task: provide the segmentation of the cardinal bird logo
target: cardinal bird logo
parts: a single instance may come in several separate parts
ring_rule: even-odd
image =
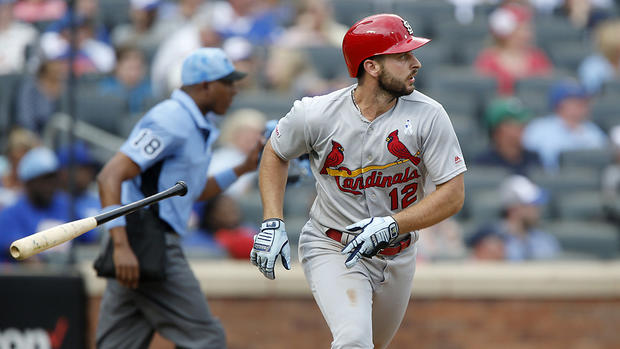
[[[344,159],[344,148],[338,142],[331,140],[332,148],[326,159],[322,169],[321,168],[320,174],[327,174],[327,168],[335,167],[342,163]]]
[[[407,159],[411,161],[416,166],[420,164],[421,160],[419,156],[416,156],[420,154],[419,150],[414,157],[411,153],[403,143],[399,140],[398,135],[398,130],[395,130],[390,133],[386,139],[388,151],[399,159]]]

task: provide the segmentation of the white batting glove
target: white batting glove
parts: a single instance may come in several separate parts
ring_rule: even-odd
[[[275,275],[274,268],[276,259],[281,255],[281,260],[284,267],[290,271],[290,246],[285,228],[285,223],[281,220],[276,218],[272,218],[264,221],[261,225],[261,232],[254,236],[254,244],[251,252],[250,261],[269,279],[275,279]]]
[[[367,257],[371,257],[375,255],[382,249],[386,247],[398,237],[399,233],[398,223],[390,216],[384,217],[374,217],[365,219],[346,227],[347,230],[353,232],[362,230],[356,237],[345,246],[341,253],[344,254],[351,253],[345,262],[347,268],[353,267],[362,256]]]

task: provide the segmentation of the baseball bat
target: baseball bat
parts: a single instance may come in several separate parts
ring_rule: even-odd
[[[20,239],[13,242],[10,247],[10,253],[12,257],[18,260],[22,260],[72,239],[73,239],[98,226],[114,219],[131,213],[141,208],[170,197],[178,195],[183,197],[187,192],[187,185],[182,181],[178,181],[175,185],[168,189],[148,197],[98,215],[62,224],[36,233]]]

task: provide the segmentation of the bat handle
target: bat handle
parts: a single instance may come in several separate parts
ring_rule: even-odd
[[[94,217],[96,220],[98,225],[103,224],[116,218],[133,212],[141,208],[162,200],[176,195],[183,196],[187,194],[188,188],[184,181],[178,181],[175,185],[166,190],[132,203],[98,215]]]

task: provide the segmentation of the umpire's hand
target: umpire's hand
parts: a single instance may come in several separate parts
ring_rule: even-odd
[[[254,236],[254,243],[250,257],[252,264],[256,265],[263,274],[269,279],[275,279],[275,273],[274,269],[276,260],[280,254],[283,267],[290,271],[290,246],[285,228],[285,223],[281,220],[276,218],[272,218],[264,221],[261,226],[261,232]]]
[[[115,269],[116,280],[122,285],[134,289],[138,287],[140,275],[138,259],[133,252],[127,240],[114,241],[113,258]],[[112,229],[124,229],[124,227],[116,227]]]

